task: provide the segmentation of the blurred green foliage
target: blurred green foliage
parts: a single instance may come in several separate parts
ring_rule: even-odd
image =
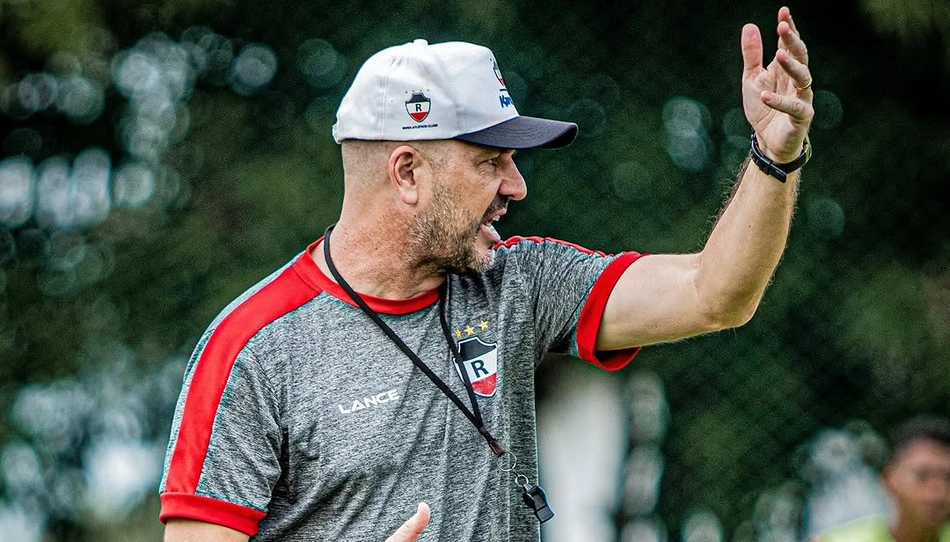
[[[91,147],[104,148],[114,166],[139,161],[158,178],[152,198],[134,205],[112,205],[106,218],[85,228],[41,225],[37,217],[0,227],[0,406],[9,411],[30,387],[83,379],[88,373],[120,366],[137,375],[179,374],[203,327],[237,294],[304,248],[334,220],[343,194],[338,149],[328,134],[335,108],[358,64],[379,48],[416,39],[476,41],[494,49],[520,112],[576,121],[581,127],[580,140],[564,151],[519,154],[530,192],[500,226],[504,234],[555,236],[605,251],[684,252],[698,250],[729,190],[748,144],[739,99],[739,30],[745,21],[760,24],[768,50],[774,46],[775,3],[747,0],[724,5],[706,2],[553,3],[536,0],[460,2],[253,2],[246,0],[0,0],[1,159],[24,158],[37,168],[56,156],[72,159]],[[815,157],[804,173],[799,207],[788,250],[756,318],[742,329],[643,351],[637,362],[654,370],[665,381],[672,414],[659,511],[674,535],[687,509],[702,505],[717,514],[730,534],[752,516],[756,495],[797,475],[792,456],[818,429],[861,418],[882,429],[917,411],[948,413],[950,392],[950,112],[950,8],[941,2],[872,0],[832,3],[809,0],[791,8],[810,50],[816,92]],[[176,107],[188,117],[162,152],[145,159],[135,154],[121,133],[134,99],[116,89],[118,59],[150,35],[178,45],[203,28],[219,37],[230,55],[215,69],[214,55]],[[86,520],[83,502],[70,512],[49,512],[48,540],[146,539],[157,532],[154,497],[116,522]],[[69,75],[82,75],[102,97],[102,110],[90,117],[65,115],[69,104],[24,111],[21,82],[39,72],[54,75],[62,90]],[[0,417],[0,443],[33,442],[45,469],[82,468],[86,459],[43,451],[37,436],[14,417]],[[264,44],[277,59],[277,70],[261,86],[241,86],[233,66],[249,44]],[[147,415],[137,438],[159,444],[167,435],[175,389],[140,400]],[[75,242],[102,256],[95,273],[55,265],[53,243]],[[670,123],[694,117],[686,152]],[[557,365],[548,364],[539,376],[544,390],[559,384]],[[12,487],[7,479],[0,486],[9,501]],[[77,446],[96,435],[86,431]]]

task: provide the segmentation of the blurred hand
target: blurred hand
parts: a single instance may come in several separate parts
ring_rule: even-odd
[[[386,539],[386,542],[415,542],[419,536],[429,523],[430,515],[430,510],[427,504],[423,502],[418,505],[417,512],[402,525],[397,530],[393,535]]]
[[[742,30],[741,44],[744,67],[742,78],[743,105],[746,117],[756,134],[760,148],[771,159],[780,163],[787,163],[798,157],[814,115],[812,81],[812,77],[808,67],[808,56],[807,49],[797,30],[787,7],[779,9],[777,31],[779,42],[774,58],[767,67],[763,67],[763,43],[758,27],[752,24],[745,25]]]

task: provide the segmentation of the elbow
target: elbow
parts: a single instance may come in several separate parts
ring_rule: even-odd
[[[709,308],[707,314],[710,331],[716,331],[741,327],[750,321],[754,315],[759,305],[759,299],[752,300],[730,300],[717,303]]]

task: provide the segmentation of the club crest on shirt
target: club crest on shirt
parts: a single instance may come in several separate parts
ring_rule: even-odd
[[[457,341],[458,348],[462,359],[462,365],[465,369],[474,391],[477,395],[484,397],[490,397],[494,395],[497,385],[497,346],[493,343],[486,343],[476,336]],[[458,365],[455,367],[460,379],[464,380]]]

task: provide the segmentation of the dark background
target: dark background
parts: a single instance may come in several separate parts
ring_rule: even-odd
[[[568,150],[519,153],[530,194],[499,225],[502,235],[550,235],[604,251],[683,252],[699,250],[747,152],[749,129],[740,111],[740,28],[747,21],[761,26],[768,57],[775,48],[776,4],[761,1],[588,3],[481,0],[477,2],[260,2],[213,0],[124,1],[3,0],[0,4],[0,406],[0,526],[24,540],[147,540],[159,538],[155,489],[184,362],[205,326],[233,297],[302,250],[337,216],[342,193],[338,148],[329,135],[335,109],[356,68],[375,50],[414,39],[471,41],[492,47],[520,112],[576,121],[582,135]],[[806,451],[822,428],[843,428],[862,443],[862,456],[873,466],[883,458],[875,444],[899,421],[919,411],[948,414],[950,394],[950,213],[950,5],[928,0],[865,0],[845,2],[802,2],[790,7],[810,51],[815,93],[814,157],[803,175],[800,200],[787,253],[754,320],[741,329],[644,350],[633,367],[610,377],[627,383],[634,371],[649,370],[661,380],[670,413],[661,438],[650,441],[665,459],[656,506],[629,506],[632,493],[617,481],[618,505],[606,511],[621,529],[636,516],[662,521],[674,539],[688,510],[700,506],[717,516],[726,539],[745,540],[764,530],[761,496],[778,487],[791,488],[793,523],[807,523],[803,502],[817,481]],[[543,401],[558,401],[550,391],[567,385],[561,362],[546,364],[540,374]]]

